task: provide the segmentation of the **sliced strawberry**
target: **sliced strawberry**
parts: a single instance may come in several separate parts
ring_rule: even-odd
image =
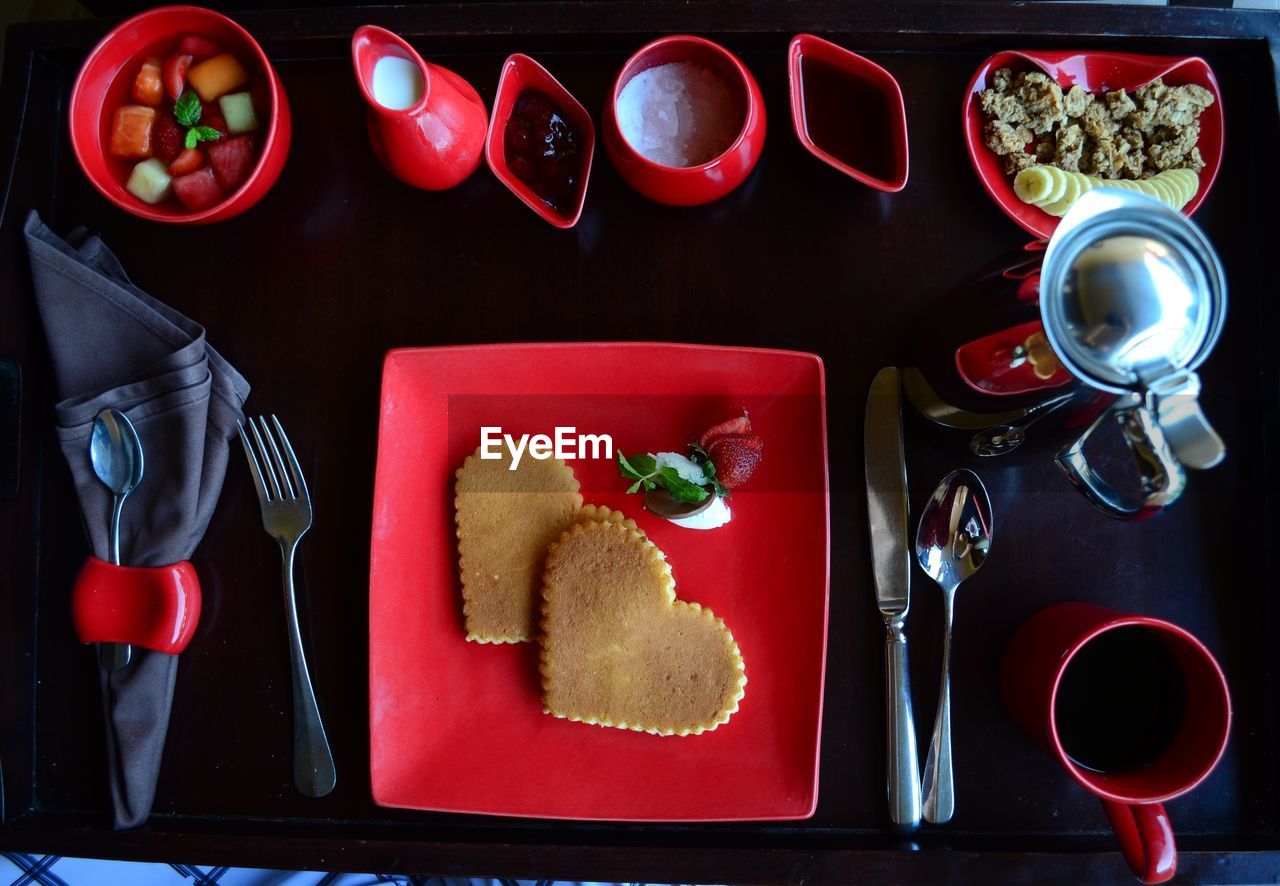
[[[166,163],[172,163],[184,149],[185,133],[170,114],[161,114],[154,127],[152,138],[154,156]]]
[[[206,209],[219,204],[226,195],[216,179],[213,168],[205,167],[194,172],[173,178],[171,184],[174,193],[187,209],[194,212]]]
[[[256,163],[256,150],[253,140],[247,136],[239,136],[232,138],[226,138],[206,144],[209,161],[219,184],[228,192],[234,191],[248,178]]]
[[[750,434],[752,430],[746,407],[738,407],[739,414],[724,420],[714,425],[703,433],[699,439],[699,445],[706,451],[714,438],[726,434]]]
[[[171,100],[177,100],[184,90],[186,73],[193,60],[193,56],[189,54],[175,53],[167,58],[163,64],[162,75],[165,90]]]
[[[223,50],[219,44],[203,36],[194,34],[183,34],[177,52],[193,56],[195,60],[200,60],[220,54]]]
[[[197,149],[184,149],[169,165],[168,169],[170,176],[179,176],[186,175],[200,168],[204,162],[204,155]]]
[[[198,125],[211,127],[216,130],[224,137],[229,134],[229,128],[217,102],[203,103],[200,120]]]
[[[707,448],[708,454],[716,469],[716,477],[725,488],[733,489],[745,483],[754,472],[762,460],[763,440],[760,436],[745,434],[722,434],[712,440]]]

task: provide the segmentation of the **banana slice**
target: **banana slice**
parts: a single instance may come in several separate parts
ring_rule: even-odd
[[[1082,173],[1076,172],[1071,174],[1078,180],[1080,188],[1080,194],[1082,195],[1093,189],[1094,185],[1094,179]]]
[[[1171,184],[1161,178],[1157,175],[1148,181],[1151,188],[1155,190],[1156,194],[1163,203],[1172,208],[1176,209],[1179,207],[1180,195],[1180,191],[1176,190]]]
[[[1200,186],[1199,174],[1189,169],[1178,169],[1169,171],[1170,176],[1179,179],[1183,184],[1183,191],[1184,199],[1180,207],[1185,205],[1190,202],[1196,195]]]
[[[1014,186],[1015,194],[1024,202],[1033,204],[1048,197],[1052,193],[1055,183],[1045,166],[1037,165],[1019,171],[1014,180]]]
[[[1033,204],[1041,208],[1056,202],[1061,199],[1066,192],[1068,176],[1064,171],[1052,166],[1043,167],[1053,182],[1053,188],[1049,195],[1038,200]]]
[[[1160,194],[1153,183],[1149,180],[1148,179],[1136,180],[1134,183],[1138,191],[1154,199],[1161,200]]]
[[[1065,189],[1061,197],[1055,202],[1041,206],[1045,212],[1056,217],[1061,217],[1079,197],[1081,193],[1081,188],[1078,177],[1073,174],[1063,173],[1063,178],[1065,182]]]
[[[1180,176],[1171,175],[1169,171],[1164,171],[1157,174],[1151,181],[1171,192],[1169,205],[1176,210],[1180,209],[1188,200],[1187,189],[1188,183]]]

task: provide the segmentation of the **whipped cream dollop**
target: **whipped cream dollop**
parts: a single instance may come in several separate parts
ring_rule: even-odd
[[[709,506],[686,517],[680,518],[673,517],[668,518],[671,522],[683,527],[692,529],[705,530],[715,529],[728,523],[732,517],[731,511],[724,499],[716,495]]]

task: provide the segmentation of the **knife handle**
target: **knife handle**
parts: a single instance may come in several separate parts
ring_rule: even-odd
[[[907,658],[907,641],[900,619],[887,622],[886,646],[887,768],[887,790],[891,818],[894,824],[904,828],[913,829],[919,825],[921,817],[921,792]]]

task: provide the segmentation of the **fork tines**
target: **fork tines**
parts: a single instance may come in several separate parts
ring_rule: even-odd
[[[272,413],[269,424],[266,417],[248,418],[248,433],[243,423],[237,422],[240,438],[247,456],[259,498],[264,503],[297,500],[309,500],[307,486],[293,448],[278,418]]]

